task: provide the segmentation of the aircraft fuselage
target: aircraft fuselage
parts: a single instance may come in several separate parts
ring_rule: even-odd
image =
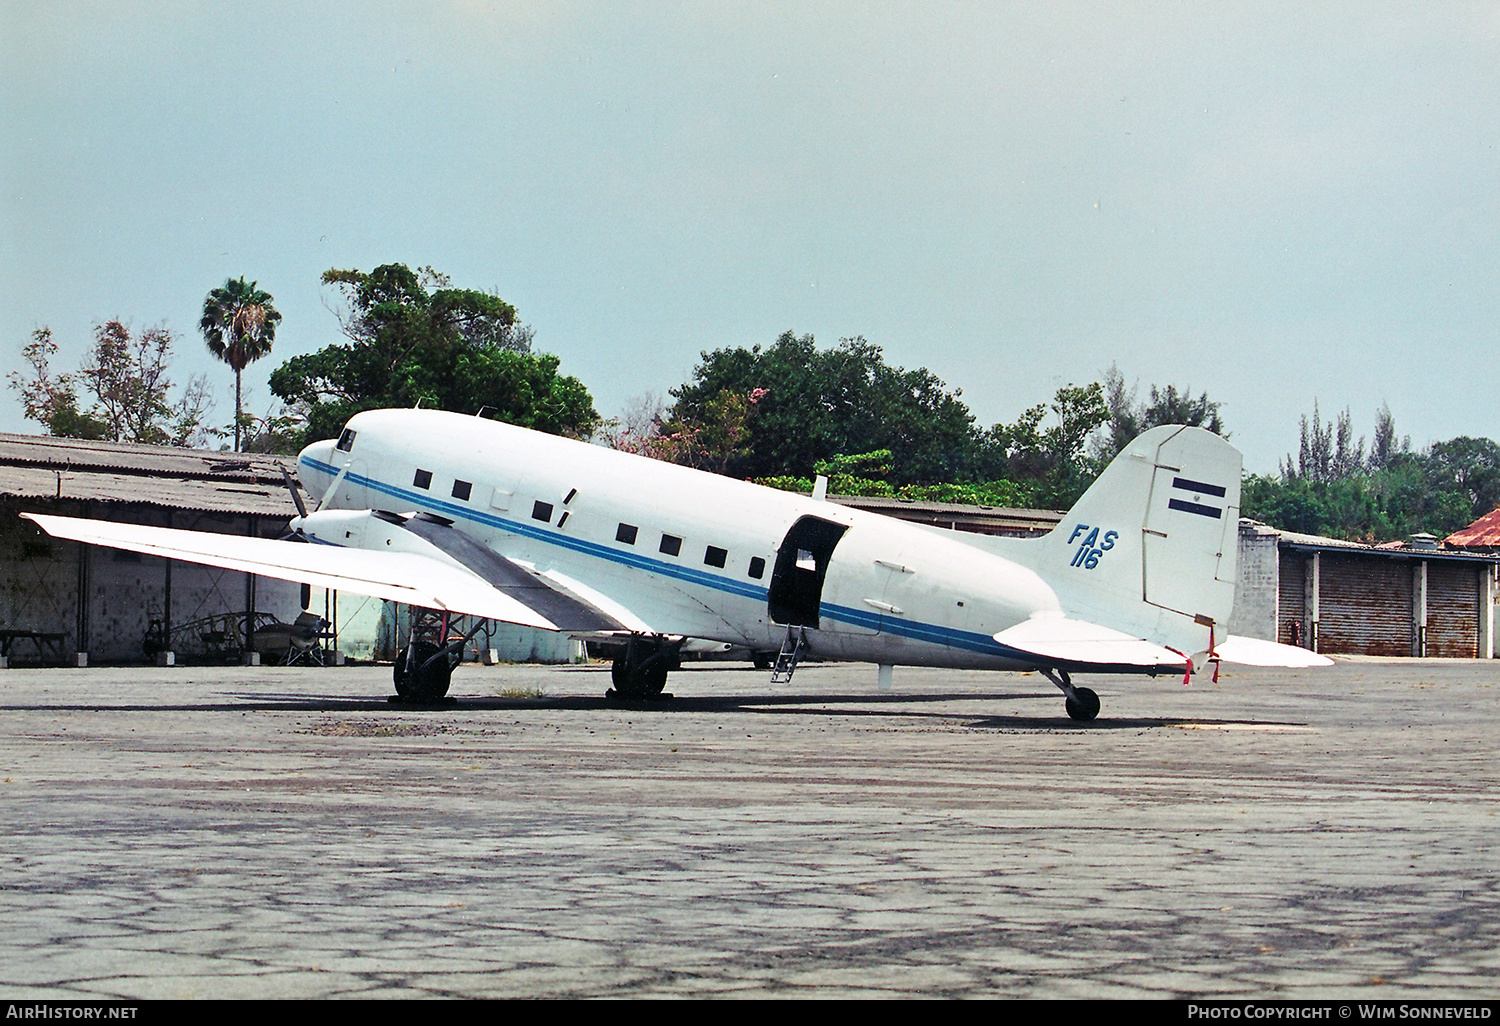
[[[299,457],[299,473],[312,497],[324,496],[322,510],[423,511],[452,521],[455,528],[511,559],[576,586],[601,605],[613,604],[632,630],[707,639],[774,653],[791,627],[803,627],[811,656],[892,664],[1001,669],[1031,664],[992,639],[994,634],[1059,606],[1057,595],[1033,570],[965,542],[961,536],[626,453],[474,417],[434,411],[384,409],[353,417],[341,439],[310,445]],[[318,537],[319,541],[342,545],[340,537]]]

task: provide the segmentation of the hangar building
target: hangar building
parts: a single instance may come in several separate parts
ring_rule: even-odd
[[[140,661],[148,634],[167,625],[204,620],[234,611],[259,610],[288,621],[301,610],[299,586],[248,574],[53,539],[17,515],[22,511],[276,538],[296,511],[280,475],[289,458],[0,433],[0,654],[14,662],[68,663]],[[203,633],[232,632],[239,624],[206,624]]]
[[[1231,632],[1306,647],[1325,654],[1475,658],[1493,658],[1497,555],[1446,546],[1430,535],[1417,535],[1404,542],[1369,545],[1275,530],[1246,519],[1240,527],[1240,569]]]
[[[55,539],[18,515],[23,511],[272,538],[279,537],[296,512],[282,472],[295,470],[295,458],[0,433],[0,665],[146,662],[156,649],[170,650],[177,659],[228,660],[250,647],[253,627],[291,623],[304,607],[301,586],[262,576]],[[411,615],[407,607],[360,595],[312,589],[306,606],[328,621],[322,644],[344,657],[391,660]],[[475,644],[474,658],[494,652],[511,661],[566,662],[578,658],[582,647],[567,637],[528,628],[494,624]]]

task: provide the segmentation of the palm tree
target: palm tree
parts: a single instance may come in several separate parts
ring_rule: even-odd
[[[258,289],[255,281],[247,284],[243,276],[239,280],[228,279],[223,286],[212,290],[205,300],[200,326],[210,352],[233,368],[236,376],[234,451],[241,449],[241,374],[247,364],[266,355],[271,351],[276,326],[283,316],[271,306],[272,296]]]

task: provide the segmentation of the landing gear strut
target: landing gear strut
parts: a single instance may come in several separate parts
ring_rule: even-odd
[[[393,667],[394,683],[396,694],[390,701],[417,704],[440,703],[448,693],[452,672],[459,660],[463,647],[476,635],[487,627],[488,621],[481,619],[467,633],[453,638],[449,636],[450,614],[444,611],[419,610],[413,623],[410,643],[399,652]]]
[[[680,649],[685,639],[673,641],[661,636],[631,635],[622,653],[615,658],[612,667],[613,689],[607,693],[607,697],[632,699],[653,698],[661,696],[669,670],[677,668]]]
[[[1066,712],[1071,719],[1082,722],[1092,721],[1100,711],[1100,701],[1098,695],[1091,689],[1084,687],[1074,687],[1067,671],[1059,669],[1041,669],[1043,674],[1064,692]]]

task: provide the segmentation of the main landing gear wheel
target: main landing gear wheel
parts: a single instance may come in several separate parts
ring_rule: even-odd
[[[608,697],[631,699],[645,699],[656,698],[662,694],[670,669],[675,667],[681,642],[672,643],[663,639],[632,636],[625,649],[613,662],[611,673],[614,688],[608,693]]]
[[[448,693],[453,668],[446,654],[434,659],[440,650],[430,642],[418,640],[400,651],[393,668],[395,690],[400,701],[415,703],[431,703],[441,701]]]
[[[632,669],[623,656],[615,659],[612,666],[612,682],[616,691],[620,697],[631,698],[646,698],[658,696],[663,691],[669,670],[664,662],[659,660]]]

